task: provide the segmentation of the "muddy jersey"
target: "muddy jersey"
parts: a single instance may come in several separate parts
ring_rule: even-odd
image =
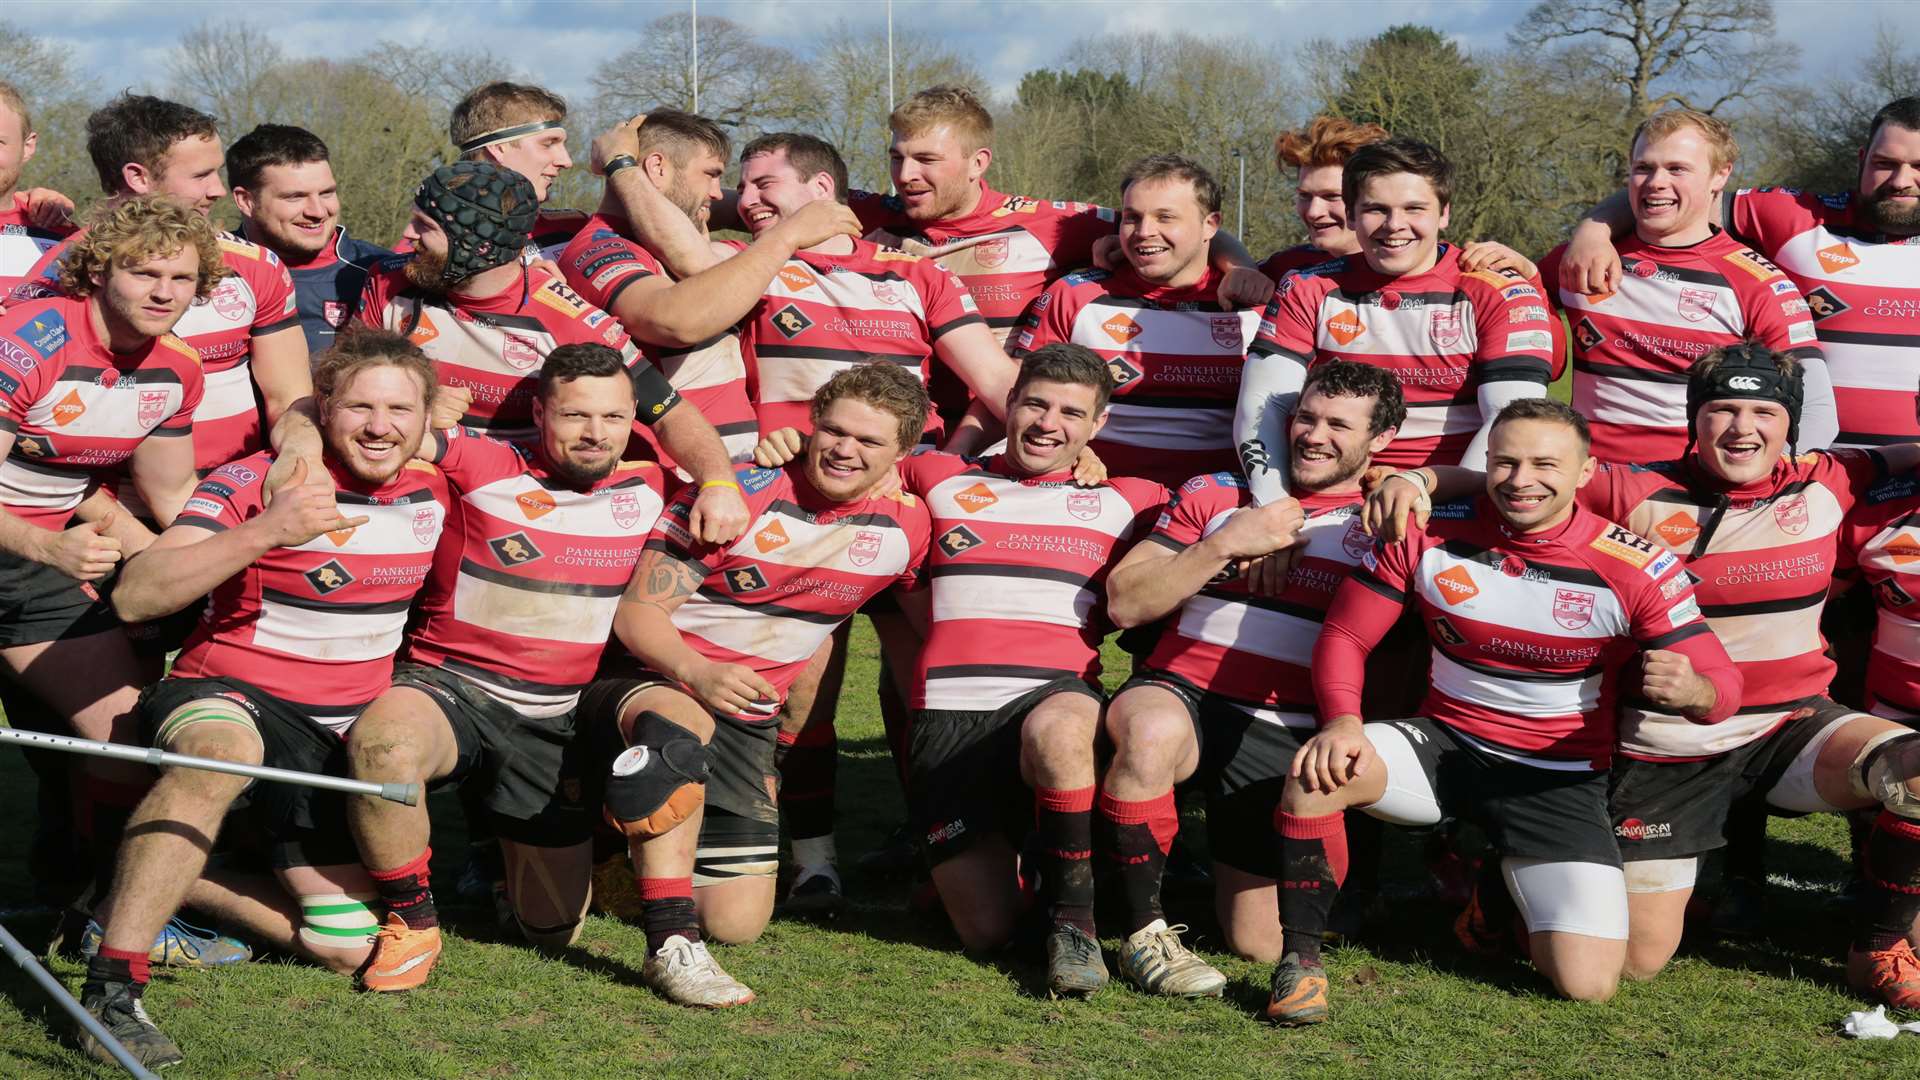
[[[1631,236],[1618,246],[1624,273],[1615,292],[1587,295],[1556,287],[1548,290],[1549,307],[1565,314],[1570,326],[1574,359],[1572,403],[1591,423],[1593,456],[1611,462],[1640,463],[1678,458],[1687,451],[1687,369],[1711,351],[1749,339],[1809,361],[1822,358],[1808,306],[1793,281],[1758,254],[1720,230],[1707,239],[1684,247],[1660,247]],[[1540,262],[1543,280],[1557,282],[1564,244]]]
[[[1628,702],[1621,712],[1622,752],[1641,758],[1698,758],[1721,753],[1769,735],[1784,722],[1792,702],[1826,692],[1835,670],[1820,631],[1821,614],[1833,580],[1844,519],[1865,491],[1880,479],[1884,468],[1877,453],[1851,450],[1809,453],[1781,461],[1769,476],[1731,491],[1708,482],[1689,460],[1660,463],[1650,467],[1601,464],[1577,498],[1583,505],[1659,545],[1661,559],[1677,556],[1691,575],[1703,614],[1742,673],[1745,690],[1740,711],[1725,723],[1706,728]]]
[[[1285,276],[1267,308],[1249,354],[1308,366],[1334,358],[1372,364],[1392,371],[1402,382],[1408,415],[1393,442],[1374,461],[1397,468],[1457,463],[1485,420],[1476,394],[1482,385],[1511,381],[1545,389],[1555,365],[1554,343],[1542,297],[1534,284],[1509,270],[1464,272],[1456,247],[1442,243],[1437,264],[1423,273],[1392,277],[1375,272],[1358,256],[1342,258]]]
[[[952,273],[930,260],[865,241],[853,241],[854,250],[845,256],[800,251],[782,267],[746,320],[741,342],[747,357],[749,391],[762,432],[788,427],[810,432],[809,403],[814,392],[837,372],[879,357],[908,367],[926,381],[936,343],[945,333],[983,320],[965,285]],[[929,419],[928,436],[936,440],[941,428],[937,416]]]
[[[207,298],[193,302],[171,332],[194,349],[200,358],[206,388],[193,416],[196,467],[203,472],[266,448],[262,411],[250,366],[253,339],[300,326],[296,298],[289,272],[275,253],[237,236],[222,233],[218,239],[227,273]],[[49,296],[57,291],[61,262],[73,237],[48,250],[13,294],[15,300]]]
[[[1840,431],[1835,446],[1869,446],[1920,439],[1913,401],[1920,370],[1920,236],[1901,238],[1880,235],[1860,211],[1855,194],[1820,195],[1784,188],[1741,189],[1725,199],[1728,230],[1792,277],[1809,307],[1833,384]]]
[[[537,388],[537,372],[552,349],[568,344],[595,343],[619,350],[635,373],[640,399],[635,424],[652,424],[679,400],[640,355],[616,319],[585,301],[561,280],[534,269],[524,269],[518,283],[490,297],[433,296],[415,288],[407,278],[405,264],[412,256],[402,255],[382,262],[365,286],[358,317],[368,325],[404,334],[435,362],[441,384],[470,389],[474,400],[461,423],[505,440],[534,434],[531,402]]]
[[[747,396],[746,373],[737,328],[730,328],[710,340],[689,348],[669,348],[636,341],[643,355],[664,374],[673,387],[714,425],[731,458],[739,462],[749,458],[760,434],[752,405]],[[568,285],[595,307],[611,314],[622,291],[645,278],[669,276],[657,258],[629,236],[631,228],[624,218],[604,212],[592,216],[558,255],[558,262]],[[657,439],[649,429],[644,437],[663,462],[671,460],[661,452]]]
[[[1411,603],[1424,623],[1432,646],[1431,685],[1421,711],[1488,752],[1542,768],[1583,770],[1607,768],[1615,745],[1615,711],[1623,668],[1639,650],[1666,649],[1689,657],[1697,673],[1713,682],[1718,701],[1702,725],[1725,719],[1740,701],[1740,676],[1706,622],[1680,559],[1613,522],[1578,506],[1564,523],[1540,532],[1513,536],[1485,498],[1436,508],[1427,526],[1410,528],[1408,536],[1369,555],[1338,591],[1312,658],[1316,696],[1323,716],[1360,715],[1365,656]]]
[[[1100,643],[1110,628],[1103,611],[1106,574],[1131,545],[1145,535],[1168,498],[1159,483],[1119,476],[1098,487],[1076,487],[1069,470],[1033,477],[1012,476],[1003,457],[974,459],[929,452],[909,458],[900,465],[906,486],[921,496],[932,519],[933,541],[927,561],[933,605],[910,704],[917,709],[989,712],[1055,679],[1074,676],[1097,682],[1101,671]]]
[[[1316,727],[1311,668],[1313,650],[1336,590],[1373,547],[1373,539],[1361,526],[1362,496],[1299,494],[1306,519],[1301,534],[1303,545],[1279,597],[1254,596],[1232,563],[1174,612],[1146,662],[1147,667],[1177,675],[1205,691],[1230,700],[1259,718],[1291,726]],[[1237,473],[1221,472],[1192,478],[1183,484],[1147,539],[1178,554],[1203,540],[1240,509],[1254,505],[1252,496]]]
[[[124,466],[145,437],[186,438],[196,434],[192,416],[203,395],[202,367],[194,350],[172,334],[162,335],[134,353],[115,354],[95,336],[87,300],[57,297],[13,303],[0,318],[0,429],[13,435],[13,446],[0,466],[0,504],[15,515],[51,531],[64,529],[94,480],[106,478]]]
[[[731,716],[756,726],[772,723],[792,684],[827,637],[871,597],[895,584],[914,585],[927,550],[929,525],[924,502],[909,494],[872,497],[835,504],[812,488],[796,464],[780,471],[742,466],[736,474],[753,520],[746,533],[727,546],[706,544],[692,537],[688,524],[697,489],[689,485],[668,505],[646,546],[692,566],[705,575],[698,591],[675,610],[671,619],[688,646],[710,661],[749,666],[776,689],[779,699]]]
[[[533,446],[510,444],[456,428],[434,433],[436,458],[459,503],[453,537],[443,546],[421,606],[422,619],[408,639],[408,660],[451,671],[477,684],[485,693],[531,717],[555,716],[570,710],[594,673],[609,637],[618,601],[663,506],[663,471],[653,462],[623,461],[606,477],[582,491],[554,475]]]
[[[1146,282],[1130,271],[1094,270],[1077,271],[1052,284],[1033,304],[1015,341],[1015,359],[1052,343],[1069,342],[1090,348],[1105,361],[1115,384],[1107,422],[1089,445],[1114,476],[1144,477],[1171,487],[1203,472],[1234,470],[1238,461],[1231,434],[1241,371],[1261,314],[1257,310],[1222,311],[1215,300],[1221,275],[1210,269],[1192,286],[1171,289]]]
[[[28,198],[24,192],[14,192],[10,201],[0,208],[0,297],[4,295],[26,278],[45,254],[76,230],[71,226],[48,228],[35,224],[27,211]]]
[[[213,590],[202,616],[171,669],[171,677],[230,677],[249,683],[341,734],[364,707],[387,689],[412,602],[426,578],[450,510],[447,485],[439,470],[421,461],[409,462],[396,477],[382,485],[367,485],[328,461],[342,515],[370,519],[357,527],[327,533],[295,547],[274,548]],[[203,480],[175,522],[214,533],[237,527],[264,512],[264,482],[274,456],[267,451],[220,467]]]
[[[1912,475],[1892,477],[1870,488],[1849,517],[1842,540],[1842,559],[1856,565],[1867,587],[1872,590],[1877,618],[1866,678],[1866,689],[1874,706],[1889,706],[1907,715],[1920,715],[1920,482]]]

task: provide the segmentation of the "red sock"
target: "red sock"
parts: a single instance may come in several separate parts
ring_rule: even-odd
[[[1110,862],[1119,875],[1128,919],[1129,934],[1165,917],[1159,900],[1166,859],[1178,829],[1178,812],[1172,790],[1159,796],[1139,801],[1118,800],[1103,791],[1098,798],[1097,836],[1102,858]]]
[[[1094,893],[1091,823],[1095,789],[1091,786],[1075,789],[1036,789],[1036,824],[1043,852],[1043,880],[1053,922],[1075,925],[1092,937],[1095,933],[1093,913]]]
[[[437,926],[437,914],[430,888],[430,873],[429,866],[431,851],[430,846],[414,859],[399,867],[387,870],[369,870],[369,876],[374,880],[381,899],[390,912],[399,914],[411,929],[429,929]]]
[[[647,937],[649,953],[656,951],[672,936],[679,935],[696,942],[701,940],[697,913],[692,897],[692,876],[670,878],[637,877],[636,882],[643,908],[642,921]]]

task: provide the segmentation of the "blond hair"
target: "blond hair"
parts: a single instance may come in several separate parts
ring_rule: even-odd
[[[1641,145],[1643,140],[1648,143],[1667,137],[1684,128],[1694,128],[1709,145],[1711,168],[1715,171],[1733,164],[1738,158],[1738,145],[1729,126],[1724,122],[1708,114],[1693,109],[1675,108],[1658,113],[1648,118],[1638,126],[1630,143],[1630,152]]]
[[[356,325],[340,332],[331,347],[313,359],[313,383],[316,395],[323,399],[330,399],[343,392],[362,371],[383,366],[397,367],[413,375],[422,385],[424,401],[431,406],[437,392],[437,376],[434,362],[414,343],[403,335],[390,331]]]
[[[84,232],[78,233],[61,261],[59,284],[63,293],[82,298],[93,295],[96,277],[103,281],[114,267],[132,265],[148,259],[170,257],[191,245],[199,252],[195,298],[206,298],[228,273],[219,238],[208,219],[163,195],[149,194],[104,203],[90,214]]]
[[[888,118],[889,127],[896,136],[911,137],[941,126],[949,126],[969,151],[992,146],[993,118],[976,95],[967,87],[943,84],[920,90],[897,107]]]
[[[23,138],[33,134],[35,130],[26,102],[18,88],[8,81],[0,80],[0,105],[12,110],[20,117],[22,129],[21,134]]]
[[[479,136],[512,126],[540,121],[563,122],[567,118],[568,108],[564,98],[539,86],[498,81],[476,88],[455,105],[449,117],[449,135],[454,147],[460,147]]]
[[[916,374],[900,364],[875,356],[871,361],[839,372],[817,390],[810,401],[810,418],[816,429],[834,403],[844,398],[858,401],[896,417],[899,447],[904,450],[916,445],[927,424],[932,406],[924,385]]]

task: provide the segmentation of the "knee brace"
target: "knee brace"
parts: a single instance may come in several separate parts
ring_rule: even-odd
[[[614,759],[605,794],[605,815],[609,823],[631,839],[659,836],[678,826],[704,802],[707,773],[707,749],[694,734],[649,710],[638,715],[635,724],[635,743]]]
[[[369,947],[378,930],[378,921],[367,903],[376,897],[371,893],[340,894],[309,894],[298,898],[302,914],[298,937],[303,945],[316,952],[346,952]]]
[[[526,850],[516,859],[510,860],[510,877],[506,884],[509,905],[516,925],[529,943],[542,950],[564,949],[578,939],[591,898],[590,880],[578,892],[577,902],[570,902],[571,890],[555,880],[550,867],[537,850]],[[569,917],[549,925],[532,924],[523,919],[522,912],[530,904],[534,884],[544,893],[543,915],[548,912]]]
[[[1877,801],[1890,813],[1911,820],[1920,820],[1920,798],[1908,789],[1908,780],[1920,777],[1920,731],[1890,730],[1876,735],[1864,744],[1849,770],[1850,785],[1855,795]]]

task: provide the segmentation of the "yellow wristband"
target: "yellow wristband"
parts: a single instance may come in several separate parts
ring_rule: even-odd
[[[740,487],[737,481],[730,479],[722,480],[710,480],[702,482],[699,486],[701,490],[716,487],[727,487],[739,491]]]

